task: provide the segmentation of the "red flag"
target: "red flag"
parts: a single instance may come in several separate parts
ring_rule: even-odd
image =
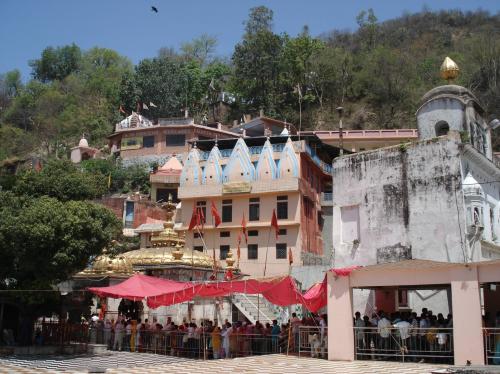
[[[196,208],[197,207],[193,207],[193,211],[191,219],[189,225],[188,230],[190,231],[194,229],[198,224],[199,219],[198,212]]]
[[[273,209],[273,213],[271,222],[271,226],[274,227],[276,236],[276,239],[278,239],[279,235],[279,229],[278,222],[276,214],[275,209]]]
[[[198,207],[198,221],[197,223],[199,227],[201,224],[201,229],[203,232],[205,221],[206,223],[205,217],[203,211],[204,210],[200,207]]]
[[[242,228],[242,232],[244,233],[246,242],[248,245],[248,236],[246,226],[246,222],[244,214],[243,215],[243,216],[241,224]]]
[[[293,255],[291,247],[289,247],[288,255],[289,259],[289,265],[291,266],[293,263]]]
[[[122,105],[120,105],[119,110],[120,113],[127,115],[127,112],[123,109]]]
[[[211,203],[211,213],[213,217],[214,221],[214,226],[217,227],[222,223],[221,218],[214,202],[213,200]]]

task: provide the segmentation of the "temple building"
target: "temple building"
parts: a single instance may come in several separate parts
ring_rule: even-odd
[[[233,133],[228,131],[225,127],[219,123],[196,124],[193,118],[171,118],[167,119],[161,118],[154,123],[142,115],[135,112],[115,125],[115,132],[108,137],[111,153],[121,158],[124,165],[135,164],[148,164],[155,163],[162,165],[173,155],[182,155],[189,150],[188,142],[194,140],[234,137]]]
[[[97,149],[89,146],[89,143],[83,135],[79,142],[78,146],[71,148],[71,154],[70,158],[73,163],[79,163],[86,160],[90,159],[94,159],[95,157],[99,155],[100,151]]]
[[[222,280],[227,270],[231,269],[237,278],[240,274],[234,267],[234,262],[229,258],[222,262],[215,260],[211,255],[186,247],[184,238],[174,229],[175,224],[174,219],[176,206],[170,198],[164,205],[166,220],[162,222],[163,229],[141,230],[140,235],[148,239],[141,242],[141,248],[123,253],[113,258],[108,255],[106,251],[95,259],[89,268],[75,275],[73,279],[79,287],[90,286],[104,286],[119,283],[136,273],[144,274],[177,281],[205,281],[217,279]],[[126,313],[135,318],[143,318],[156,319],[161,322],[166,321],[168,317],[178,323],[195,319],[200,320],[206,318],[222,321],[231,317],[232,307],[230,300],[226,298],[219,300],[199,300],[195,303],[185,303],[153,309],[149,309],[143,302],[108,298],[100,301],[95,305],[104,306],[106,318],[115,318],[120,313]]]
[[[243,273],[258,277],[282,275],[290,272],[302,282],[314,274],[301,270],[304,265],[329,265],[331,251],[325,250],[322,232],[325,220],[322,208],[322,192],[331,187],[331,159],[340,153],[338,148],[325,145],[314,135],[304,137],[288,134],[287,128],[282,128],[283,135],[227,139],[194,143],[184,164],[180,178],[179,197],[182,205],[181,210],[182,230],[186,230],[186,246],[202,252],[215,250],[217,259],[224,260],[229,252],[238,254],[238,237],[241,236],[240,253],[237,265]],[[201,209],[206,220],[202,228],[187,231],[195,209]],[[216,228],[211,215],[212,202],[220,214],[222,223]],[[276,213],[279,229],[278,236],[271,225],[273,209]],[[243,219],[247,230],[248,243],[240,233]]]
[[[336,158],[333,162],[333,240],[334,252],[333,265],[337,267],[378,264],[411,259],[464,263],[500,258],[500,170],[493,161],[491,134],[495,121],[488,124],[485,111],[471,91],[461,86],[449,84],[434,88],[424,95],[416,113],[419,139],[416,141]],[[373,310],[396,311],[429,307],[436,313],[447,313],[452,310],[444,290],[401,290],[387,291],[357,291],[353,299],[359,312],[370,314]],[[443,75],[459,70],[454,63],[443,68]]]

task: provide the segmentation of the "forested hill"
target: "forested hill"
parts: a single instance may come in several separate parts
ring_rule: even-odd
[[[198,121],[205,115],[212,116],[223,91],[230,107],[226,117],[214,119],[227,123],[240,119],[243,114],[257,114],[261,108],[267,115],[299,124],[301,119],[303,129],[328,129],[336,127],[335,108],[341,104],[345,109],[347,128],[406,128],[415,126],[415,113],[421,96],[430,88],[444,83],[439,77],[439,67],[445,56],[450,56],[462,69],[456,83],[470,88],[482,102],[491,118],[500,117],[500,16],[481,11],[464,13],[460,11],[421,12],[380,23],[371,9],[360,13],[356,19],[359,27],[355,32],[327,31],[318,37],[311,36],[306,26],[299,35],[276,34],[273,30],[273,11],[264,7],[257,7],[250,10],[244,33],[231,56],[218,56],[216,52],[217,39],[205,34],[177,48],[161,47],[157,56],[145,59],[133,66],[127,58],[110,49],[96,48],[84,51],[75,45],[46,48],[38,59],[31,61],[32,78],[24,85],[18,71],[6,72],[0,76],[0,160],[34,153],[46,157],[64,157],[84,132],[93,145],[103,145],[115,122],[123,116],[118,110],[121,106],[128,113],[145,103],[150,108],[142,113],[151,118],[179,116],[186,107]]]

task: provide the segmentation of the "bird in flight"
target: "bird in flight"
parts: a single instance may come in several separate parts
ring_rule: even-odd
[[[151,10],[156,13],[158,13],[158,9],[154,6],[151,6]]]

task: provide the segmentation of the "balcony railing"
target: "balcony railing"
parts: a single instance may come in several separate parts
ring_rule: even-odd
[[[301,143],[296,141],[294,144],[294,148],[299,151],[303,151],[310,155],[314,163],[322,169],[326,174],[331,174],[332,170],[332,166],[328,164],[321,160],[313,149],[308,145],[306,143],[304,148]],[[258,155],[262,152],[263,146],[253,146],[248,148],[251,155]],[[273,152],[282,152],[285,146],[285,143],[278,143],[276,144],[272,144]],[[223,158],[230,158],[233,149],[224,149],[220,151]],[[200,160],[204,161],[208,159],[210,152],[200,152]]]
[[[333,201],[333,193],[331,192],[323,192],[322,195],[322,201]]]

